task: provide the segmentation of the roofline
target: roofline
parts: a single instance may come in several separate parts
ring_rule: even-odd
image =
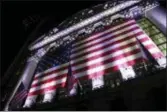
[[[80,22],[76,24],[71,26],[72,27],[66,28],[66,29],[59,32],[54,35],[51,36],[46,39],[41,41],[34,45],[30,46],[29,45],[29,49],[30,51],[35,50],[39,48],[44,46],[45,45],[50,43],[56,40],[69,34],[79,29],[83,28],[83,27],[88,25],[99,20],[103,18],[111,15],[124,9],[131,6],[136,4],[142,1],[140,0],[136,0],[138,1],[128,1],[121,4],[119,4],[106,10],[99,13]]]

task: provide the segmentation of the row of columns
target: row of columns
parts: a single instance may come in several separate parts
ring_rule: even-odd
[[[20,85],[22,84],[24,85],[24,89],[27,90],[28,90],[31,82],[34,75],[34,73],[38,64],[38,63],[40,60],[46,53],[49,49],[50,48],[41,48],[43,49],[39,49],[35,55],[30,57],[29,59],[28,57],[27,63],[24,70],[22,75],[21,76],[14,89],[10,96],[10,97],[7,102],[4,109],[6,111],[10,110],[9,109],[10,103],[14,97]]]
[[[15,88],[12,95],[11,96],[6,106],[6,110],[8,110],[8,107],[10,102],[14,96],[17,91],[18,88],[21,83],[23,83],[26,89],[28,89],[31,82],[36,68],[38,63],[42,57],[42,56],[46,54],[46,53],[49,49],[48,47],[47,50],[43,49],[39,50],[35,55],[28,59],[28,61],[22,76]],[[156,7],[145,12],[145,16],[152,22],[165,34],[166,34],[166,12],[162,7],[158,6],[159,7]],[[103,77],[98,77],[100,78],[99,80],[103,79]],[[47,95],[45,96],[46,98],[47,100]],[[103,85],[103,82],[100,83]]]

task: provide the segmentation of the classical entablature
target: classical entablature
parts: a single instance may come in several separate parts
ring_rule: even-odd
[[[147,0],[148,1],[143,0],[139,0],[137,1],[127,1],[121,2],[123,1],[115,2],[108,2],[104,4],[101,4],[88,10],[88,9],[81,11],[70,18],[62,22],[56,29],[56,31],[53,29],[52,33],[48,33],[51,34],[46,36],[49,38],[41,37],[44,39],[30,45],[29,48],[30,50],[34,50],[40,48],[45,45],[47,45],[50,43],[55,42],[55,46],[60,46],[60,44],[65,43],[63,38],[67,38],[67,36],[71,38],[67,39],[65,39],[71,41],[72,36],[75,37],[77,37],[81,31],[85,30],[85,33],[89,34],[95,30],[98,25],[103,26],[110,25],[114,19],[120,18],[134,18],[137,16],[141,15],[145,15],[146,11],[155,7],[159,5],[158,3],[154,1],[154,2]],[[100,8],[102,10],[96,10]],[[59,42],[62,41],[64,42]]]

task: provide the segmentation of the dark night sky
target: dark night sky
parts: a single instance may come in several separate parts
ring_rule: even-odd
[[[100,3],[104,3],[104,1],[70,1],[66,1],[44,2],[19,2],[15,1],[13,2],[9,1],[11,2],[2,2],[1,20],[2,26],[2,32],[1,45],[2,43],[1,50],[1,62],[2,60],[1,66],[2,74],[1,72],[2,76],[4,73],[10,65],[13,60],[18,53],[25,42],[27,38],[27,34],[28,34],[24,27],[23,22],[28,16],[37,15],[43,17],[49,16],[54,16],[55,20],[55,23],[59,24],[59,23],[77,12],[81,10],[95,5]]]
[[[34,15],[38,15],[42,17],[47,16],[54,16],[55,20],[55,23],[59,23],[68,17],[83,9],[88,8],[95,5],[100,3],[104,3],[104,1],[67,1],[69,2],[65,1],[59,2],[61,1],[49,2],[15,2],[17,1],[11,2],[2,2],[1,19],[2,27],[1,25],[2,30],[1,47],[1,55],[2,53],[1,62],[2,60],[1,66],[2,74],[1,72],[2,76],[7,69],[18,53],[20,49],[23,45],[25,42],[27,38],[27,31],[26,31],[22,22],[29,16]]]

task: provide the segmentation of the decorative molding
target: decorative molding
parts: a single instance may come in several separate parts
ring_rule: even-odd
[[[49,49],[56,45],[57,44],[51,43],[53,44],[49,44],[51,45],[40,49],[32,56],[28,58],[27,62],[34,61],[38,63],[43,56],[49,51]]]
[[[114,17],[119,18],[116,16],[121,16],[121,18],[137,18],[138,16],[145,15],[145,12],[155,7],[159,6],[159,3],[154,0],[148,0],[130,1],[124,2],[124,0],[119,1],[115,0],[111,1],[113,2],[110,1],[104,4],[102,10],[104,10],[103,12],[96,14],[93,16],[74,24],[74,25],[62,31],[58,32],[58,28],[54,28],[53,31],[55,33],[51,33],[51,35],[47,35],[47,38],[46,38],[39,42],[35,44],[31,44],[29,48],[30,48],[30,50],[38,49],[38,48],[43,46],[53,41],[57,41],[56,42],[55,48],[56,46],[58,47],[61,45],[65,45],[75,39],[78,36],[73,36],[75,35],[79,35],[82,31],[87,34],[89,34],[95,31],[96,27],[94,26],[96,26],[94,22],[97,21],[104,23],[101,25],[103,26],[107,26],[111,24],[114,19]],[[72,21],[83,17],[79,17],[81,16],[86,16],[86,14],[90,13],[94,13],[94,7],[91,9],[86,9],[76,14],[79,14],[77,18],[77,15],[71,18],[69,22],[65,21],[62,23],[69,23],[69,25]],[[128,9],[124,10],[123,9],[127,7],[129,7],[138,3],[138,5],[136,5]],[[119,11],[122,11],[118,13],[120,14],[113,15],[115,13]],[[71,36],[65,36],[69,34]],[[82,29],[78,31],[77,31],[78,29]],[[103,17],[103,20],[99,20],[102,19]],[[69,38],[74,37],[71,39]],[[110,17],[111,14],[112,15],[112,16]],[[99,8],[98,6],[97,8]],[[71,20],[72,18],[73,20]],[[92,25],[93,24],[95,25]],[[63,38],[60,38],[61,37]]]
[[[61,37],[63,37],[75,31],[77,31],[77,30],[82,28],[105,17],[109,16],[117,12],[122,10],[135,4],[140,2],[142,0],[137,0],[139,1],[129,1],[119,4],[115,5],[115,7],[112,7],[104,11],[93,16],[78,23],[64,30],[59,32],[54,35],[49,37],[49,38],[38,43],[34,45],[29,47],[30,50],[33,50],[38,49],[38,48],[43,46],[56,40]]]

